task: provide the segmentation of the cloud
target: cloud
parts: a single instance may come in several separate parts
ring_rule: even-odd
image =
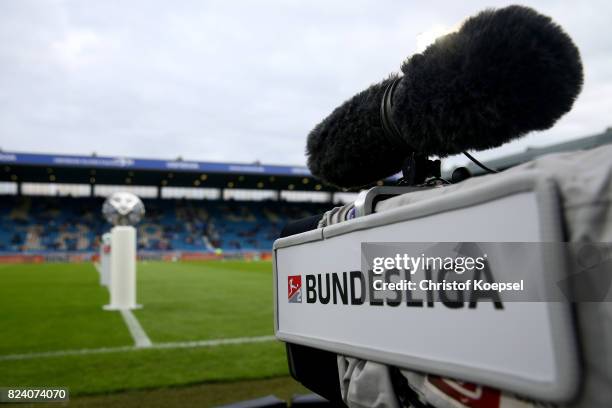
[[[137,0],[130,2],[29,1],[0,2],[0,147],[6,150],[116,155],[207,160],[304,164],[305,137],[311,128],[348,97],[397,70],[403,59],[416,51],[417,35],[437,27],[452,27],[466,17],[492,4],[488,1],[469,2],[435,1],[426,2],[314,1],[295,3],[273,0],[255,2],[195,1],[170,2]],[[481,153],[484,158],[519,150],[528,145],[544,144],[597,133],[610,126],[609,113],[612,109],[612,39],[607,35],[612,6],[606,1],[574,3],[571,7],[561,2],[534,2],[531,6],[550,15],[564,27],[580,47],[586,69],[585,89],[574,109],[552,129],[489,152]]]

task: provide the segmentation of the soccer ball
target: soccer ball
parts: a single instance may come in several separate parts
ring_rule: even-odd
[[[132,193],[126,192],[117,192],[109,196],[105,201],[102,208],[102,212],[107,221],[116,226],[136,225],[141,220],[145,213],[145,207],[139,197]]]

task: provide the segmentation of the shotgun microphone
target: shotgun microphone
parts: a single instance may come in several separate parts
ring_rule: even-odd
[[[527,7],[510,6],[499,9],[489,9],[467,19],[458,31],[439,38],[422,53],[411,56],[401,64],[401,74],[395,74],[359,93],[338,107],[309,133],[307,141],[308,166],[313,174],[329,184],[346,188],[366,186],[397,173],[410,155],[445,157],[468,150],[481,150],[496,147],[532,131],[548,129],[571,108],[582,87],[583,73],[579,51],[564,30],[549,18]]]

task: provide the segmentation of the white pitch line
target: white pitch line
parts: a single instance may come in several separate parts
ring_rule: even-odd
[[[132,310],[119,310],[133,339],[136,347],[140,347],[144,348],[153,346],[151,341],[137,319],[131,311]]]
[[[267,342],[276,340],[275,336],[261,336],[257,337],[248,337],[192,341],[180,342],[157,343],[147,347],[129,346],[107,347],[92,349],[85,349],[63,350],[44,352],[38,352],[23,354],[0,355],[0,361],[30,360],[38,358],[57,357],[83,355],[112,353],[138,351],[157,349],[168,349],[201,348],[225,345],[229,345],[253,343]]]

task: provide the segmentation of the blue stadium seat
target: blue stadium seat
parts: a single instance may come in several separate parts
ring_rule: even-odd
[[[258,202],[206,200],[189,200],[145,199],[146,216],[138,227],[138,246],[140,250],[159,251],[168,250],[202,252],[213,252],[220,249],[226,252],[271,250],[273,242],[286,222],[324,211],[329,208],[329,204],[279,202],[275,201]],[[42,253],[59,251],[82,252],[97,251],[101,235],[111,228],[101,215],[102,198],[23,196],[2,196],[0,200],[0,253]]]

